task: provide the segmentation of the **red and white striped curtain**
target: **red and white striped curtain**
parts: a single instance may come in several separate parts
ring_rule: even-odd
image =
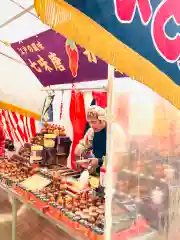
[[[9,110],[0,109],[0,122],[3,124],[5,133],[7,139],[11,139],[14,142],[18,142],[22,145],[26,142],[28,142],[30,138],[36,134],[36,120],[32,118],[27,117],[17,113],[8,111]]]

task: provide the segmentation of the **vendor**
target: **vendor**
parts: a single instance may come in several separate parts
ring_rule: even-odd
[[[98,106],[94,105],[88,108],[87,115],[87,120],[90,126],[89,130],[86,133],[84,137],[79,143],[76,148],[75,151],[76,156],[84,156],[86,159],[86,153],[91,150],[92,150],[93,156],[91,156],[89,165],[87,166],[91,166],[91,169],[97,172],[99,172],[99,170],[103,163],[103,158],[106,154],[106,148],[107,130],[106,113],[104,109]],[[125,134],[119,125],[113,122],[112,126],[112,130],[116,133],[113,137],[113,159],[114,165],[115,163],[121,160],[119,159],[120,155],[116,153],[118,153],[123,154],[127,152],[127,147]]]

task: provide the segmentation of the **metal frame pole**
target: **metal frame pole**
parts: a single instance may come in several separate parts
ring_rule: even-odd
[[[113,115],[113,108],[114,104],[113,97],[114,77],[114,67],[110,65],[108,65],[108,85],[107,94],[108,98],[107,115],[107,146],[106,150],[107,158],[106,177],[106,183],[105,195],[106,199],[105,204],[105,240],[111,240],[112,230],[112,210],[111,212],[112,204],[113,184],[112,176],[113,172],[112,161],[113,163],[113,151],[112,147],[113,141],[112,129]]]
[[[11,195],[12,199],[12,240],[16,240],[16,232],[17,218],[17,200],[15,196]]]
[[[75,87],[73,88],[71,87],[67,88],[69,87],[63,88],[64,87],[60,88],[48,88],[50,89],[44,88],[40,90],[42,91],[46,91],[48,92],[49,90],[56,91],[70,91],[68,90],[72,91],[70,90],[85,91],[89,91],[96,90],[103,91],[107,91],[107,87],[105,86],[101,86],[103,87],[96,87],[92,88],[88,87],[77,87],[79,88]]]

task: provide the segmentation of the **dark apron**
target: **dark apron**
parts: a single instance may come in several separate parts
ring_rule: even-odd
[[[107,128],[102,129],[100,132],[95,132],[94,135],[93,141],[92,145],[93,153],[94,154],[96,158],[101,158],[102,160],[102,157],[106,155],[106,144],[107,132]],[[99,166],[96,170],[97,174],[101,173],[100,172],[100,168]]]

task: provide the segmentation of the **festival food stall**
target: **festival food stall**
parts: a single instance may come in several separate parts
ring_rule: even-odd
[[[176,7],[177,1],[172,4],[168,1],[157,2],[152,0],[144,3],[132,1],[127,3],[126,1],[79,1],[35,0],[35,6],[36,10],[42,21],[60,33],[75,41],[116,68],[149,87],[164,98],[160,103],[176,113],[174,119],[171,119],[171,114],[164,116],[157,106],[157,112],[154,129],[148,133],[149,138],[140,136],[135,138],[131,133],[128,137],[128,142],[134,152],[131,157],[127,157],[126,161],[123,155],[120,161],[121,165],[114,162],[113,140],[116,134],[111,131],[114,122],[118,123],[111,114],[116,112],[117,102],[113,94],[113,85],[114,79],[113,68],[109,66],[108,105],[107,117],[108,125],[107,154],[107,164],[103,172],[106,177],[106,195],[105,220],[106,224],[105,231],[105,239],[167,239],[178,238],[177,223],[179,216],[175,214],[178,204],[177,197],[179,193],[178,181],[179,177],[175,166],[178,162],[174,158],[179,159],[177,136],[179,132],[177,125],[179,117],[179,76],[179,50],[178,46],[179,40],[175,25],[171,26],[172,33],[169,29],[171,16],[178,24],[178,11]],[[139,132],[144,126],[146,117],[139,119]],[[112,211],[116,205],[120,206],[124,209]],[[178,108],[176,109],[168,103],[165,99]],[[167,37],[172,35],[176,37]]]
[[[178,168],[179,170],[178,159],[179,154],[178,147],[178,141],[176,132],[178,119],[178,112],[172,106],[147,88],[138,84],[132,80],[129,87],[121,87],[126,81],[120,85],[118,80],[115,81],[113,97],[115,103],[113,109],[116,125],[122,125],[128,137],[129,145],[128,157],[120,159],[121,168],[112,170],[114,195],[111,207],[113,226],[112,233],[114,238],[121,239],[156,239],[159,233],[164,234],[167,238],[166,232],[170,222],[174,220],[170,214],[174,214],[177,210],[173,201],[177,201],[173,198],[169,198],[169,194],[173,194],[179,181]],[[91,177],[89,181],[89,186],[83,189],[79,181],[80,173],[67,167],[66,162],[71,142],[67,135],[64,127],[53,123],[49,124],[45,122],[40,132],[21,148],[19,153],[14,155],[9,159],[1,159],[0,171],[1,177],[1,182],[0,186],[6,191],[13,196],[14,200],[18,199],[39,214],[68,233],[76,239],[104,239],[104,228],[105,200],[102,194],[99,195],[99,182],[101,187],[107,188],[106,182],[109,181],[106,170],[106,160],[101,170],[100,179]],[[123,99],[128,97],[130,101],[129,106],[123,104]],[[146,98],[142,104],[143,97],[142,92],[145,92]],[[137,113],[143,112],[145,113],[137,117]],[[129,117],[123,121],[122,119],[125,115]],[[127,112],[121,110],[124,106]],[[168,186],[173,186],[171,192]],[[168,205],[174,207],[169,210]],[[174,131],[172,128],[172,123],[174,123]]]
[[[0,187],[9,193],[13,198],[13,240],[17,237],[16,232],[17,208],[16,198],[60,228],[67,232],[76,239],[88,239],[92,240],[105,239],[158,239],[167,238],[171,239],[179,218],[175,214],[178,208],[178,196],[179,170],[178,159],[179,155],[177,129],[178,131],[179,112],[170,104],[153,93],[148,93],[144,88],[139,91],[132,85],[128,96],[131,102],[130,107],[127,111],[123,111],[123,94],[127,95],[127,88],[120,92],[121,86],[115,84],[114,76],[116,72],[113,67],[105,65],[104,75],[108,76],[108,105],[107,118],[108,126],[107,155],[104,160],[104,164],[101,169],[100,180],[96,178],[90,178],[89,185],[83,189],[79,181],[80,173],[67,167],[66,162],[69,149],[71,143],[63,126],[45,123],[40,132],[21,148],[20,152],[9,159],[3,158],[0,166],[1,180]],[[15,50],[20,53],[22,58],[35,74],[40,74],[44,67],[49,74],[49,82],[51,78],[51,67],[47,66],[42,44],[38,45],[41,49],[37,51],[38,60],[33,58],[31,44],[23,44],[27,41],[22,41],[11,45]],[[126,134],[128,146],[128,150],[125,155],[120,156],[118,163],[113,161],[115,151],[113,141],[116,137],[112,129],[112,118],[114,123],[122,127]],[[69,58],[74,50],[80,52],[79,47],[72,41],[65,41],[64,37],[60,37],[66,44],[66,49]],[[70,89],[74,91],[78,90],[74,84],[78,79],[77,62],[70,66],[70,76],[77,77],[72,79],[73,85]],[[54,62],[54,53],[52,58],[48,58],[60,71],[64,72],[66,68],[61,62]],[[94,55],[86,52],[90,60],[103,64],[100,59],[94,59]],[[99,185],[105,189],[106,197],[98,195]],[[49,85],[44,74],[39,78],[45,87]],[[124,72],[129,73],[125,68],[125,62],[121,61]],[[68,9],[67,4],[63,2],[65,9],[65,14]],[[36,9],[39,13],[40,9],[36,0]],[[116,61],[112,64],[121,70]],[[25,56],[28,49],[31,58]],[[52,79],[57,83],[58,76]],[[48,34],[57,35],[50,30]],[[66,91],[61,88],[54,91]],[[129,119],[121,120],[129,115]],[[121,142],[117,142],[121,150]],[[137,98],[131,98],[134,93]],[[53,51],[50,45],[49,52]],[[41,40],[42,35],[37,37]],[[76,53],[74,58],[78,59]]]

